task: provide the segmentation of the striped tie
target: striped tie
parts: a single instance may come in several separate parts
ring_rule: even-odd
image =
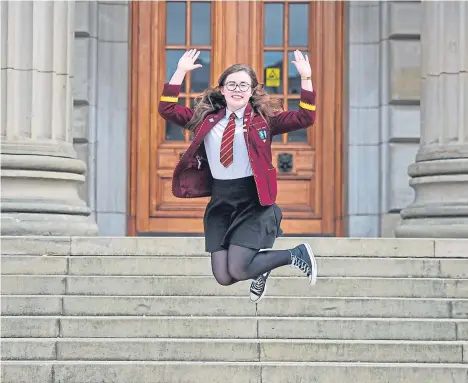
[[[235,131],[235,117],[236,117],[235,113],[232,113],[229,118],[229,122],[224,131],[221,144],[220,155],[220,161],[225,168],[229,167],[233,162],[233,146]]]

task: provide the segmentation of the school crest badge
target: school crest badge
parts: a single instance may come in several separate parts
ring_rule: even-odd
[[[263,142],[266,142],[267,137],[267,133],[266,129],[259,129],[258,132],[258,134],[260,138]]]

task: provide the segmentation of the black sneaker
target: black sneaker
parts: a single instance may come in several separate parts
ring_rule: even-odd
[[[317,277],[317,264],[314,255],[310,246],[308,243],[304,243],[290,250],[292,262],[290,266],[297,269],[302,272],[307,276],[309,280],[309,284],[315,284]]]
[[[261,275],[254,280],[252,282],[250,288],[250,301],[254,303],[258,303],[264,296],[266,291],[266,282],[270,272],[268,272],[262,275]]]

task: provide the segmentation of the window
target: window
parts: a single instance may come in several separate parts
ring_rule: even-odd
[[[291,62],[294,58],[294,50],[298,49],[304,54],[308,54],[309,42],[309,31],[310,7],[308,3],[303,3],[284,1],[285,2],[264,3],[264,35],[263,70],[265,91],[282,98],[285,110],[298,110],[301,87],[301,79],[295,67]],[[274,136],[274,142],[308,142],[307,129],[278,136]]]
[[[211,79],[212,41],[212,33],[211,29],[212,15],[212,6],[210,2],[192,1],[171,1],[166,3],[166,35],[165,46],[166,68],[166,82],[169,81],[177,67],[178,62],[180,58],[186,50],[194,48],[201,51],[196,63],[203,66],[191,72],[185,78],[179,98],[179,104],[189,107],[193,107],[195,98],[199,95],[209,86]],[[187,142],[191,140],[190,132],[184,130],[179,126],[170,123],[166,121],[165,134],[166,141],[182,141]]]

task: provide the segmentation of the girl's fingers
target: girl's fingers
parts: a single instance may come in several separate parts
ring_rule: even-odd
[[[196,53],[193,58],[193,61],[196,61],[199,56],[201,52],[199,51],[197,52]]]
[[[298,52],[296,49],[294,52],[295,60],[296,62],[299,61],[300,57],[299,58]]]
[[[295,67],[298,72],[299,72],[299,66],[298,62],[294,61],[291,61],[291,62]]]

